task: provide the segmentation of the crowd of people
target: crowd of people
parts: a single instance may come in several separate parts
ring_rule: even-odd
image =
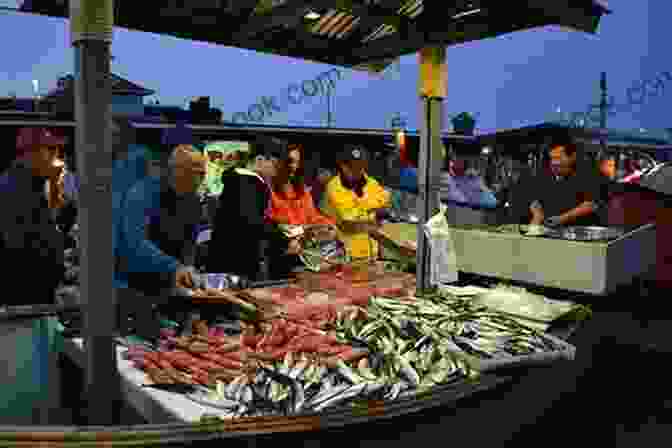
[[[204,287],[204,277],[195,267],[196,241],[202,218],[202,186],[208,180],[217,187],[208,254],[204,264],[206,271],[239,275],[253,281],[263,276],[265,264],[267,278],[284,278],[301,266],[302,240],[303,236],[288,236],[285,225],[304,226],[308,234],[319,234],[322,240],[340,240],[351,259],[373,259],[377,254],[377,243],[368,234],[380,226],[379,211],[390,207],[390,194],[374,179],[367,174],[367,151],[361,146],[346,146],[338,154],[335,173],[322,169],[314,179],[307,181],[304,171],[304,147],[275,138],[259,137],[249,144],[231,152],[211,151],[196,139],[187,126],[178,126],[163,133],[162,151],[171,155],[159,176],[150,173],[148,155],[143,146],[132,144],[113,166],[113,246],[115,258],[114,284],[117,289],[130,289],[150,294],[188,295],[195,288]],[[25,128],[18,131],[16,161],[0,177],[0,191],[9,207],[1,219],[3,251],[15,260],[11,277],[16,279],[17,291],[6,296],[5,304],[51,303],[64,271],[63,255],[69,230],[77,227],[78,179],[61,155],[66,141],[45,128]],[[44,290],[32,290],[29,298],[18,292],[20,286],[38,271]],[[213,170],[218,179],[213,182]]]
[[[149,174],[146,147],[129,144],[123,156],[117,159],[113,171],[113,242],[115,258],[115,288],[140,290],[148,294],[168,293],[183,295],[204,284],[204,278],[196,268],[196,240],[203,218],[202,195],[210,195],[209,221],[211,236],[206,259],[201,264],[207,272],[234,274],[250,279],[285,278],[302,265],[303,235],[287,234],[287,226],[300,226],[326,240],[340,241],[351,260],[375,260],[379,255],[378,242],[370,236],[380,228],[383,217],[396,200],[392,193],[367,173],[368,150],[358,145],[345,145],[336,152],[335,172],[321,167],[316,176],[307,180],[304,166],[305,150],[300,143],[262,136],[245,145],[216,147],[198,141],[187,126],[178,126],[163,132],[162,152],[171,156],[159,176]],[[0,194],[8,205],[1,217],[3,251],[15,261],[8,268],[17,290],[6,295],[5,303],[50,303],[63,272],[63,253],[71,229],[75,228],[79,185],[70,163],[62,161],[64,139],[43,128],[20,128],[16,143],[16,159],[0,178]],[[512,192],[514,222],[549,225],[596,225],[605,199],[603,182],[577,169],[577,144],[569,137],[554,140],[550,146],[551,175],[522,178]],[[441,199],[450,201],[493,206],[498,202],[473,165],[450,159],[442,176]],[[407,162],[402,170],[402,188],[417,189],[417,169]],[[38,271],[44,288],[32,291],[28,298],[17,287]],[[604,177],[613,177],[613,159],[600,162]]]

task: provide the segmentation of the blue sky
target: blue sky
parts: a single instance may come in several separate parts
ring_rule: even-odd
[[[672,16],[672,3],[667,0],[609,0],[608,5],[615,12],[604,18],[596,36],[552,28],[527,31],[448,48],[448,97],[445,102],[447,115],[467,111],[478,115],[478,128],[483,130],[535,123],[551,118],[556,107],[564,112],[582,110],[591,102],[598,102],[599,71],[607,71],[610,92],[618,103],[626,102],[626,90],[639,80],[658,77],[664,71],[672,71],[668,48],[672,35],[666,18]],[[183,104],[193,96],[211,96],[213,104],[222,109],[227,119],[236,111],[245,110],[262,95],[277,95],[292,82],[310,79],[330,68],[326,65],[149,34],[116,29],[113,46],[113,71],[156,91],[162,104]],[[42,94],[55,86],[57,76],[72,71],[73,52],[69,45],[67,21],[28,15],[0,14],[0,37],[3,43],[0,53],[0,95],[16,92],[19,96],[31,96],[33,79],[39,80]],[[335,125],[341,127],[388,128],[393,113],[400,112],[412,129],[416,127],[419,108],[417,93],[417,55],[401,58],[398,75],[382,79],[347,69],[337,87],[334,107]],[[646,101],[643,106],[621,111],[609,119],[609,126],[615,128],[657,128],[672,127],[667,107],[672,97],[672,79],[663,93]],[[320,125],[326,122],[326,101],[315,99],[309,103],[289,107],[285,113],[274,114],[271,123]],[[15,6],[15,0],[0,0],[0,6]]]

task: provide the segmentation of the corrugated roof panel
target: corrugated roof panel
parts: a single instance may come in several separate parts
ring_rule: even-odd
[[[420,8],[424,6],[423,4],[423,0],[410,0],[402,6],[399,11],[400,14],[404,14],[407,15],[418,8]]]
[[[327,34],[328,33],[334,29],[338,24],[346,15],[346,14],[342,12],[338,12],[335,16],[324,25],[318,32],[318,34],[323,35]]]
[[[331,10],[326,13],[322,15],[318,21],[311,27],[311,32],[316,33],[318,33],[321,28],[338,12],[335,10]]]
[[[384,28],[374,39],[375,40],[379,39],[383,37],[388,36],[397,32],[396,28],[395,27],[390,25],[386,25]]]
[[[342,39],[347,35],[352,32],[362,19],[360,17],[356,17],[347,27],[336,36],[337,39]]]
[[[423,12],[424,8],[424,4],[420,1],[415,8],[412,8],[407,15],[411,18],[414,19]]]
[[[350,26],[354,19],[354,17],[346,14],[344,18],[327,34],[330,38],[334,37],[340,33],[349,26]]]
[[[366,43],[373,39],[384,29],[385,25],[381,25],[376,28],[363,39],[362,41]]]
[[[364,39],[363,38],[363,42],[368,42],[379,39],[382,37],[388,36],[397,32],[396,27],[389,25],[381,25]]]

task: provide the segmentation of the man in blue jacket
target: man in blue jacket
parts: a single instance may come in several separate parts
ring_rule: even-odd
[[[206,159],[202,154],[194,150],[192,136],[185,127],[179,126],[164,135],[163,145],[167,148],[173,148],[167,170],[162,177],[146,176],[138,180],[125,192],[119,192],[118,202],[116,254],[117,264],[115,279],[120,287],[126,286],[149,295],[159,294],[166,291],[180,295],[189,295],[191,289],[206,286],[193,267],[194,247],[197,226],[200,220],[200,204],[196,192],[204,179],[206,171]],[[140,162],[136,162],[136,167],[130,161],[128,170],[139,169]]]

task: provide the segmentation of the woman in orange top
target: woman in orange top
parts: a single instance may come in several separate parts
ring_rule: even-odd
[[[311,194],[307,189],[304,183],[303,158],[303,148],[299,145],[294,144],[289,146],[288,158],[282,166],[281,173],[274,182],[271,200],[270,218],[275,222],[280,224],[301,225],[327,225],[333,228],[335,238],[335,221],[319,212],[316,208]]]

